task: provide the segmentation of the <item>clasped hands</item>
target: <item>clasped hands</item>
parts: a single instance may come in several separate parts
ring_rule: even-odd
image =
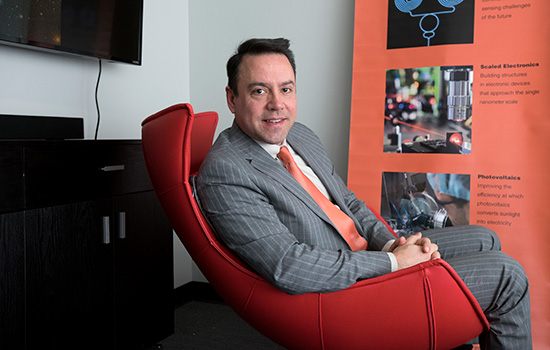
[[[423,237],[421,232],[412,235],[407,238],[403,237],[399,237],[391,246],[389,251],[395,255],[398,265],[398,269],[406,268],[429,260],[441,258],[437,244],[431,242],[429,238]]]

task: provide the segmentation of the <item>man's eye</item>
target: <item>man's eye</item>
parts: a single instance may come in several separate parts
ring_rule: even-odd
[[[288,93],[292,92],[292,89],[290,88],[283,88],[282,91],[284,93]]]
[[[265,90],[261,88],[260,88],[253,90],[253,94],[257,94],[260,95],[265,93]]]

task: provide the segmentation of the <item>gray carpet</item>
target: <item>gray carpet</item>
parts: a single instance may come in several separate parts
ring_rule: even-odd
[[[158,346],[147,350],[182,350],[205,349],[210,350],[223,349],[231,350],[235,349],[274,350],[280,350],[284,349],[265,337],[250,326],[244,321],[226,304],[212,302],[192,301],[178,307],[175,311],[175,331],[173,335],[165,339]],[[461,350],[472,349],[472,345],[464,345],[454,350]],[[476,345],[473,349],[480,349]]]
[[[265,337],[250,326],[237,315],[227,304],[192,301],[177,308],[175,312],[175,333],[161,342],[163,345],[164,350],[215,349],[253,349],[257,350],[266,349],[284,349]]]

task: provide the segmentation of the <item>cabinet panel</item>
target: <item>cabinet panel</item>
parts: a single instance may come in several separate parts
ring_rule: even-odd
[[[144,193],[115,197],[114,202],[114,216],[118,222],[115,230],[115,289],[117,294],[115,309],[117,349],[138,349],[150,346],[172,334],[174,330],[173,283],[173,267],[172,230],[162,211],[152,191]],[[126,218],[125,231],[125,238],[118,237],[121,215]]]
[[[25,301],[24,246],[24,213],[13,213],[9,214],[0,215],[0,349],[23,349],[25,344]]]
[[[140,349],[152,345],[174,332],[172,231],[153,193],[145,167],[140,141],[134,140],[104,140],[100,141],[82,140],[78,141],[24,141],[0,142],[0,349]],[[110,233],[105,238],[104,224]]]
[[[53,348],[58,349],[111,349],[114,341],[114,322],[113,318],[114,296],[113,245],[102,244],[102,232],[101,217],[110,213],[110,200],[91,201],[32,210],[26,212],[27,294],[27,349]]]
[[[7,211],[13,208],[22,208],[24,200],[22,150],[22,146],[6,146],[0,144],[0,211]]]
[[[96,150],[101,154],[99,166],[102,171],[102,181],[103,191],[105,191],[111,196],[152,190],[143,155],[141,144],[131,143],[117,145],[116,147],[106,145]],[[124,170],[117,170],[120,166],[124,166]],[[113,171],[107,171],[111,169],[116,169]]]
[[[151,186],[148,178],[140,144],[134,142],[115,144],[107,142],[90,143],[86,142],[69,142],[67,143],[54,143],[46,147],[35,146],[25,148],[25,171],[26,205],[31,208],[109,197],[116,195],[150,190]]]

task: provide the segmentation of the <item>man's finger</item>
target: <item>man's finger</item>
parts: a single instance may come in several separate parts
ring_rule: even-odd
[[[422,233],[420,232],[418,232],[412,235],[407,238],[406,244],[416,244],[422,237]]]

